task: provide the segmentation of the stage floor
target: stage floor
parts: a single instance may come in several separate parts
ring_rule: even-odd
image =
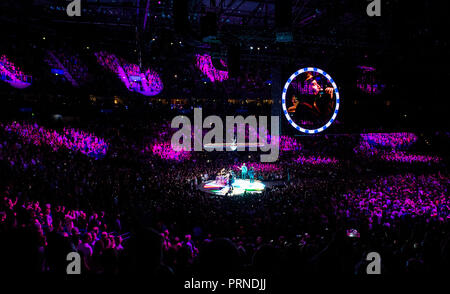
[[[266,186],[262,181],[256,180],[251,184],[249,179],[236,179],[232,186],[234,187],[230,193],[230,187],[221,183],[217,183],[214,179],[203,183],[200,185],[199,189],[203,191],[214,195],[218,195],[222,196],[227,194],[230,196],[234,196],[241,195],[245,193],[262,193]]]

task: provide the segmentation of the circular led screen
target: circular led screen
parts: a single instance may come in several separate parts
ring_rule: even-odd
[[[299,131],[308,134],[313,134],[321,132],[328,128],[335,120],[339,109],[340,101],[340,95],[336,84],[329,74],[320,69],[311,67],[307,67],[299,70],[292,74],[285,84],[282,94],[282,106],[284,114],[291,125]]]

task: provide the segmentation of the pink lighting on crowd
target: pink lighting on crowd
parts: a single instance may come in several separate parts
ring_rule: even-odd
[[[170,142],[165,142],[163,143],[158,143],[154,144],[151,148],[152,153],[162,159],[169,160],[178,161],[180,162],[189,159],[191,155],[190,152],[184,150],[180,148],[181,149],[173,149]]]
[[[6,55],[0,55],[0,79],[8,83],[12,86],[16,88],[22,89],[27,87],[31,85],[32,81],[32,77],[23,73],[15,64],[8,59]]]
[[[339,161],[334,158],[327,157],[318,155],[319,156],[311,156],[305,157],[307,156],[300,155],[298,158],[294,159],[295,162],[302,165],[304,164],[311,165],[334,165],[338,164]]]
[[[386,149],[395,150],[404,150],[409,148],[413,144],[418,140],[416,134],[403,132],[404,133],[373,133],[361,134],[361,139],[358,146],[353,149],[355,153],[363,154],[367,156],[372,156],[377,155],[381,153]]]
[[[159,94],[163,89],[163,85],[162,81],[157,73],[150,69],[143,71],[139,65],[129,63],[122,59],[117,57],[113,54],[102,51],[95,53],[97,61],[104,67],[117,74],[129,91],[137,92],[146,96],[153,96]]]
[[[410,163],[414,162],[429,163],[437,163],[441,161],[441,158],[440,158],[436,156],[427,155],[413,154],[409,154],[405,152],[392,152],[388,153],[381,154],[381,158],[386,161],[393,162]]]
[[[361,138],[365,141],[372,146],[386,147],[398,150],[399,149],[404,149],[409,147],[417,141],[417,136],[412,133],[403,132],[399,133],[373,133],[361,134]]]
[[[449,180],[439,174],[435,175],[425,175],[417,176],[409,173],[405,175],[396,175],[374,179],[370,187],[358,187],[344,196],[350,207],[359,209],[362,213],[368,217],[369,223],[387,226],[391,226],[392,221],[406,215],[413,216],[427,215],[442,220],[450,218],[450,198],[446,195]]]
[[[230,77],[229,76],[227,71],[225,71],[217,70],[212,63],[212,60],[210,55],[206,54],[202,55],[196,54],[196,65],[199,70],[205,75],[206,75],[211,82],[216,82],[214,81],[222,82]]]
[[[358,154],[388,162],[405,163],[439,163],[442,159],[436,156],[415,154],[404,151],[417,141],[417,137],[415,134],[403,132],[404,133],[375,133],[361,134],[362,141],[353,149],[356,154]]]
[[[246,163],[247,168],[252,168],[257,172],[261,172],[265,173],[270,172],[276,172],[281,170],[281,168],[280,166],[276,164],[260,163],[253,162],[251,163]],[[234,165],[233,164],[232,168],[234,171],[238,171],[241,169],[242,163]]]
[[[24,142],[38,146],[48,145],[55,151],[62,149],[66,149],[76,151],[89,156],[97,158],[101,158],[105,156],[108,148],[108,145],[105,140],[83,131],[71,128],[65,128],[60,132],[42,127],[35,124],[13,122],[6,125],[2,126],[6,131],[15,133],[21,137]]]
[[[294,138],[286,136],[280,136],[279,142],[281,151],[300,151],[302,148],[301,144]]]

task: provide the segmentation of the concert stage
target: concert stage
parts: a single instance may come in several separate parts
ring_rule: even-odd
[[[251,194],[258,193],[262,193],[266,186],[263,182],[255,179],[252,184],[249,179],[236,179],[232,185],[233,187],[232,191],[230,191],[230,187],[222,182],[218,182],[215,180],[206,181],[200,185],[199,189],[210,194],[223,196],[224,195],[235,196],[244,194],[245,192]]]

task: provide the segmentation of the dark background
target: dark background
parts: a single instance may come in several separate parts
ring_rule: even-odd
[[[448,128],[447,109],[448,61],[448,19],[449,3],[442,1],[413,3],[406,1],[381,1],[382,17],[369,17],[366,13],[367,1],[288,1],[278,6],[272,1],[160,1],[150,1],[149,17],[144,28],[147,1],[82,1],[82,17],[68,17],[64,9],[69,1],[5,0],[0,3],[1,37],[0,52],[9,56],[24,72],[33,76],[33,85],[25,90],[15,90],[5,83],[0,85],[4,116],[24,115],[16,110],[22,107],[31,107],[35,116],[47,117],[55,112],[65,115],[99,115],[99,108],[113,107],[112,98],[119,94],[130,111],[141,111],[148,105],[176,98],[186,100],[187,107],[198,105],[211,108],[211,112],[244,113],[279,113],[279,94],[286,79],[296,70],[305,66],[314,66],[324,69],[334,77],[341,91],[342,107],[338,116],[341,125],[330,128],[329,132],[357,132],[363,130],[444,130]],[[115,77],[96,63],[93,53],[100,50],[110,51],[133,63],[149,66],[159,72],[165,86],[164,91],[154,98],[128,92]],[[184,70],[193,64],[195,53],[205,53],[227,60],[232,77],[257,72],[269,77],[271,83],[260,89],[239,88],[205,83]],[[57,49],[79,53],[82,59],[89,67],[89,81],[80,88],[73,88],[69,83],[57,82],[42,58],[46,49]],[[377,79],[387,87],[380,95],[370,95],[357,90],[358,64],[375,67]],[[292,32],[293,42],[276,42],[277,32]],[[272,100],[274,103],[255,107],[245,101],[250,98]],[[103,97],[102,105],[91,105],[89,95]],[[227,102],[229,98],[238,99],[238,105],[232,106]],[[214,42],[206,42],[204,36],[213,36]]]

